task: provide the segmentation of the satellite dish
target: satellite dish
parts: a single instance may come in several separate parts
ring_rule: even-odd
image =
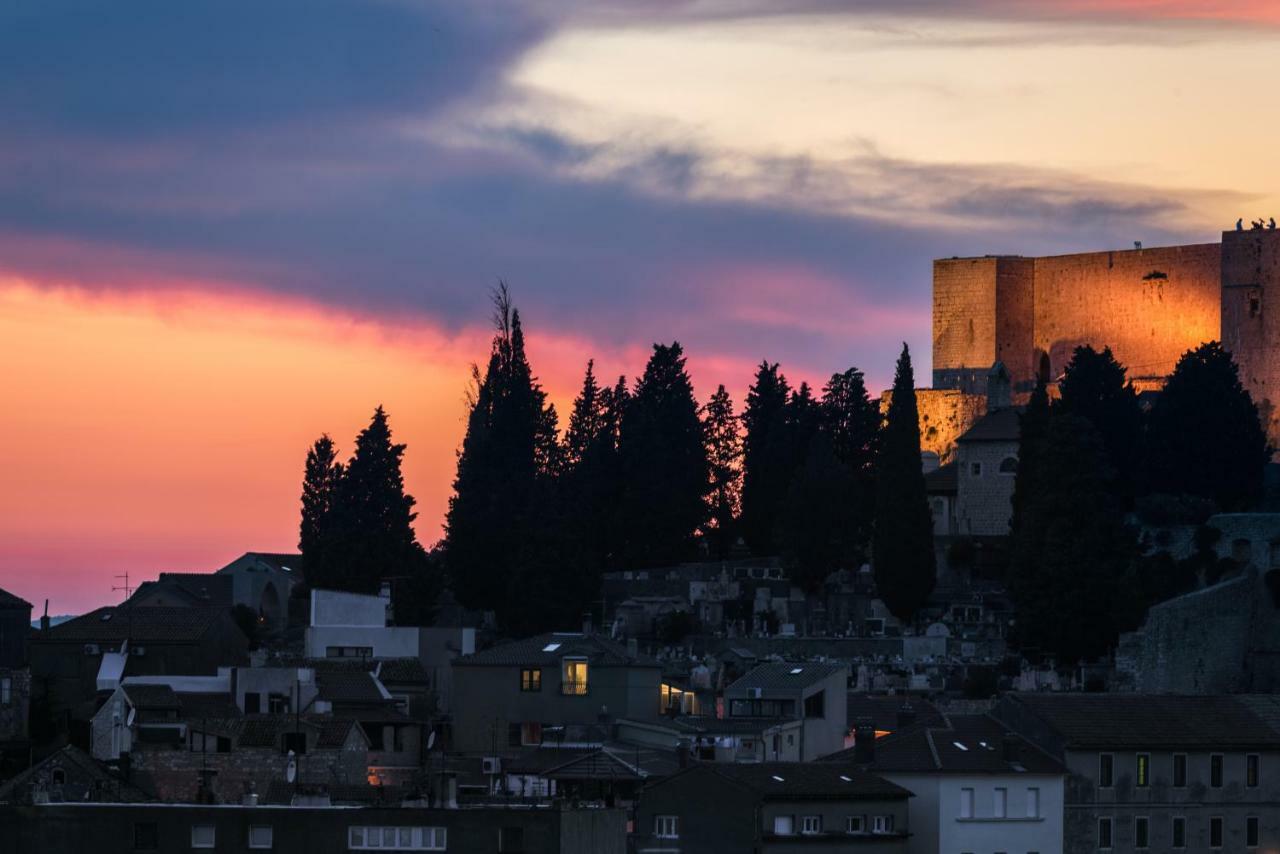
[[[426,749],[429,751],[433,748],[436,738],[436,733],[434,730],[429,733]]]
[[[286,776],[287,782],[292,783],[295,781],[297,769],[296,756],[294,751],[290,750],[288,753],[288,760],[286,770]]]
[[[131,707],[127,716],[126,722],[126,726],[133,726],[136,716],[137,708]]]

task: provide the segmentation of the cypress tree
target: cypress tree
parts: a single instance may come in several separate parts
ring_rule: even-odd
[[[680,344],[675,342],[669,346],[654,344],[654,351],[623,415],[620,439],[620,451],[625,488],[623,522],[625,526],[627,561],[639,565],[653,565],[677,560],[689,556],[693,536],[707,516],[706,499],[709,474],[701,420]]]
[[[1124,502],[1128,505],[1134,494],[1142,436],[1142,416],[1134,388],[1126,379],[1125,368],[1114,357],[1109,347],[1100,352],[1087,345],[1076,348],[1060,383],[1060,398],[1057,404],[1064,412],[1080,416],[1089,421],[1098,432],[1107,451],[1110,465],[1115,474],[1115,485]]]
[[[1025,410],[1019,416],[1019,451],[1014,492],[1012,497],[1011,532],[1016,536],[1022,526],[1027,504],[1037,494],[1038,470],[1050,416],[1050,408],[1045,379],[1040,376]]]
[[[1241,510],[1253,506],[1262,496],[1264,468],[1271,455],[1254,401],[1239,379],[1238,369],[1230,354],[1215,341],[1184,353],[1151,411],[1148,429],[1146,479],[1149,491],[1193,495],[1213,500],[1224,510]]]
[[[936,570],[932,531],[932,517],[928,507],[921,461],[920,438],[913,372],[908,348],[905,343],[897,365],[889,409],[881,435],[876,488],[876,500],[873,543],[873,567],[879,596],[893,615],[903,622],[909,621],[926,602],[936,583]]]
[[[846,541],[856,545],[855,552],[846,556],[847,560],[859,559],[870,538],[875,501],[875,463],[878,450],[881,415],[877,404],[872,401],[866,390],[863,374],[854,367],[833,375],[824,387],[821,405],[822,428],[829,436],[833,455],[841,465],[848,480],[848,510],[844,524],[851,529]]]
[[[791,472],[788,456],[787,406],[790,390],[785,376],[780,373],[778,364],[765,361],[758,368],[753,384],[749,390],[743,416],[744,429],[741,528],[745,542],[754,554],[762,556],[776,553],[779,522]]]
[[[703,410],[704,433],[710,474],[708,500],[708,507],[711,523],[705,530],[714,554],[723,559],[727,556],[736,538],[738,509],[740,505],[742,440],[739,421],[734,413],[732,400],[722,383]]]
[[[818,431],[812,438],[800,469],[792,479],[782,517],[781,535],[782,555],[794,584],[808,592],[816,592],[831,572],[847,563],[856,550],[857,531],[850,523],[853,496],[850,472],[835,456],[828,431]]]
[[[328,530],[333,522],[331,515],[343,473],[342,463],[337,460],[337,448],[328,434],[323,434],[307,452],[301,501],[302,506],[298,548],[303,558],[303,570],[308,586],[322,588],[326,586],[326,580],[318,574],[326,564],[322,552],[331,535]]]

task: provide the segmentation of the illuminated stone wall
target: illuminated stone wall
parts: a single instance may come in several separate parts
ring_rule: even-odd
[[[941,259],[934,262],[933,317],[933,386],[938,389],[953,389],[985,395],[986,374],[996,360],[1004,361],[1013,376],[1030,375],[1031,368],[1033,279],[1034,261],[1026,258],[989,256],[980,258]]]
[[[1261,419],[1273,445],[1280,445],[1280,342],[1280,231],[1265,230],[1224,233],[1221,257],[1221,293],[1222,341],[1240,367],[1241,379],[1258,406]]]
[[[916,389],[916,393],[922,452],[931,452],[937,454],[941,463],[945,464],[953,459],[958,437],[970,428],[986,411],[986,395],[972,394],[953,389]],[[887,390],[882,394],[880,405],[882,415],[887,413],[892,391]],[[985,384],[985,369],[982,380]]]

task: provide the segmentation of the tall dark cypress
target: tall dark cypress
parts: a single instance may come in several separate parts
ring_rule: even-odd
[[[747,545],[755,555],[775,555],[778,549],[777,538],[780,519],[792,470],[788,454],[787,405],[790,394],[790,388],[777,363],[763,361],[757,370],[753,384],[749,390],[743,416],[744,429],[742,506],[740,525]]]
[[[878,405],[868,394],[862,372],[853,367],[832,376],[823,389],[821,408],[823,429],[828,435],[833,455],[843,468],[848,481],[848,502],[844,524],[850,528],[846,541],[855,546],[854,552],[846,556],[847,560],[866,558],[865,552],[870,542],[875,502],[875,464],[879,447],[881,415]]]
[[[721,383],[703,410],[704,433],[710,474],[708,501],[710,521],[705,532],[715,557],[726,558],[737,537],[737,516],[740,505],[742,440],[740,422],[735,414],[731,397]]]
[[[703,428],[681,346],[675,341],[670,346],[657,344],[622,418],[620,448],[625,490],[623,506],[627,561],[636,565],[654,565],[689,558],[694,535],[707,516],[708,464],[703,438]]]
[[[892,614],[900,620],[909,622],[926,602],[936,583],[936,568],[932,532],[932,519],[927,500],[921,462],[920,438],[913,372],[908,348],[905,342],[897,365],[889,409],[881,435],[876,491],[876,507],[873,540],[873,566],[878,593]]]
[[[1102,439],[1115,475],[1113,483],[1123,503],[1128,504],[1134,496],[1139,465],[1143,423],[1136,391],[1127,380],[1125,367],[1116,360],[1109,347],[1100,352],[1087,345],[1076,348],[1059,385],[1060,399],[1056,405],[1062,412],[1077,415],[1091,422]]]
[[[1012,499],[1011,532],[1015,537],[1022,526],[1028,504],[1039,491],[1038,482],[1040,478],[1039,468],[1045,452],[1043,445],[1049,428],[1050,408],[1045,378],[1039,377],[1026,409],[1019,415],[1019,450],[1014,492]]]
[[[324,565],[323,551],[330,537],[329,528],[334,522],[331,515],[343,473],[343,464],[337,460],[337,447],[328,434],[323,434],[307,453],[301,501],[302,505],[299,538],[299,549],[303,559],[304,575],[309,586],[324,588],[326,579],[318,575]]]

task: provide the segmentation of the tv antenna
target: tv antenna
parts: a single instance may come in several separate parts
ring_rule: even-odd
[[[129,575],[126,569],[124,574],[113,576],[117,579],[122,579],[124,583],[120,586],[114,586],[111,588],[113,592],[118,592],[123,591],[125,602],[132,594],[135,589],[129,585]]]

